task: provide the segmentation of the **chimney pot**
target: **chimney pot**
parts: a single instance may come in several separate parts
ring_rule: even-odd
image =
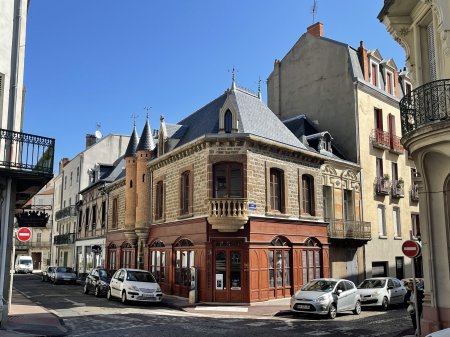
[[[318,38],[323,36],[323,23],[319,22],[317,22],[307,28],[307,32],[316,37],[318,37]]]

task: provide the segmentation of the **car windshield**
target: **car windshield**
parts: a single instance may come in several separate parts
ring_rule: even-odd
[[[72,273],[72,268],[64,267],[57,267],[56,270],[56,272],[63,273]]]
[[[336,281],[326,280],[313,280],[300,289],[303,291],[312,291],[327,292],[332,291],[337,282]]]
[[[102,278],[108,278],[110,279],[114,273],[115,271],[108,270],[104,269],[99,269],[99,277]]]
[[[135,271],[128,271],[127,274],[127,280],[130,281],[145,282],[156,283],[156,281],[151,273],[147,272]]]
[[[358,287],[358,288],[363,289],[379,288],[383,288],[385,286],[386,280],[384,279],[366,279],[368,280],[364,280]]]
[[[27,266],[32,265],[32,260],[20,260],[20,264],[25,265]]]

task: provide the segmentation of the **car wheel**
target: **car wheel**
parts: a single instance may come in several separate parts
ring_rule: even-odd
[[[384,297],[382,301],[382,302],[381,306],[382,310],[387,310],[389,305],[389,301],[388,301],[387,297]]]
[[[361,305],[360,301],[357,301],[354,309],[353,312],[355,315],[359,315],[361,312]]]
[[[121,300],[122,303],[125,304],[127,303],[127,297],[125,289],[122,293]]]
[[[112,297],[110,288],[108,288],[106,298],[107,296],[107,300],[112,300]]]
[[[97,285],[94,290],[94,295],[97,297],[101,296],[100,295],[99,287]]]
[[[89,291],[88,290],[87,284],[85,284],[83,289],[83,293],[86,294],[88,294]]]
[[[331,304],[329,309],[328,316],[331,319],[335,319],[337,314],[337,310],[335,304]]]

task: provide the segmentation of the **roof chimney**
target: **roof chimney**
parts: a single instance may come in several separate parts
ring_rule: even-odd
[[[318,22],[312,25],[307,28],[307,32],[316,37],[319,38],[323,36],[323,24],[320,22]]]
[[[96,143],[96,136],[91,134],[86,134],[86,149],[90,147]]]
[[[63,168],[71,161],[67,158],[65,157],[63,158],[59,161],[59,173],[61,173]]]
[[[364,46],[363,41],[360,41],[360,45],[358,49],[358,56],[362,72],[363,72],[364,80],[369,81],[369,63],[367,50]]]

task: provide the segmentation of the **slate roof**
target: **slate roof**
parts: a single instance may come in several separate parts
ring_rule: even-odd
[[[232,100],[237,109],[238,119],[238,132],[258,136],[281,143],[296,147],[303,149],[307,149],[289,130],[279,119],[260,99],[257,95],[239,87],[236,87],[226,92],[178,123],[180,127],[171,138],[175,138],[180,137],[176,147],[181,146],[207,134],[217,134],[219,130],[219,120],[220,110],[228,99]]]
[[[134,127],[133,130],[130,140],[124,155],[125,158],[130,157],[136,157],[136,151],[138,143],[138,137],[136,131],[136,127]]]
[[[152,137],[149,123],[148,119],[147,119],[136,149],[136,151],[140,151],[145,150],[149,151],[153,150],[152,145]]]

